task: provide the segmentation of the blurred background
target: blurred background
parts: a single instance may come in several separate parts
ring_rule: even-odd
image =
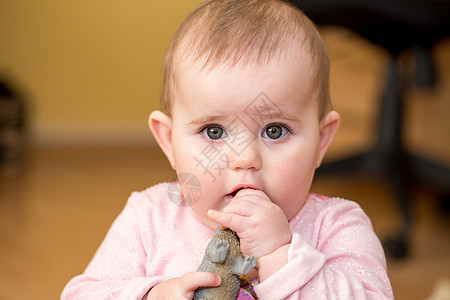
[[[68,280],[83,271],[131,192],[143,189],[158,182],[171,180],[175,175],[156,144],[147,127],[147,117],[152,110],[159,109],[160,71],[162,58],[171,37],[188,12],[201,1],[67,1],[43,0],[38,2],[2,0],[0,7],[0,299],[57,299]],[[331,94],[335,108],[342,116],[341,128],[326,158],[330,161],[371,148],[376,141],[380,101],[390,57],[389,52],[347,28],[321,25],[320,30],[328,46],[331,60]],[[408,240],[408,254],[401,258],[388,257],[388,269],[396,299],[450,299],[446,298],[432,298],[448,287],[450,275],[450,252],[448,203],[440,191],[419,182],[413,182],[409,204],[413,213],[413,224]],[[411,151],[432,159],[447,169],[450,165],[450,38],[444,38],[428,49],[437,71],[437,82],[423,89],[411,83],[404,94],[404,147]],[[383,176],[338,175],[328,174],[317,178],[312,190],[331,196],[339,196],[357,201],[372,219],[375,230],[382,240],[397,230],[400,215],[391,189]],[[414,57],[408,50],[398,54],[398,59],[407,73],[415,68]]]

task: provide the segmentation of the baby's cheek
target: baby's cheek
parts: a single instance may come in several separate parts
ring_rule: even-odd
[[[288,221],[298,214],[304,205],[306,201],[307,196],[309,192],[308,190],[301,191],[297,189],[294,189],[291,191],[286,190],[278,194],[276,198],[274,198],[274,204],[278,205],[281,209]]]

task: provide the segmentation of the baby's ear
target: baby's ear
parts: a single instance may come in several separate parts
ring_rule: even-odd
[[[320,137],[319,152],[319,156],[317,162],[316,168],[319,167],[332,141],[336,133],[340,123],[340,118],[339,114],[335,111],[330,111],[324,116],[320,122]]]
[[[172,148],[172,142],[171,138],[172,130],[172,122],[170,117],[164,113],[160,111],[153,111],[150,115],[148,120],[150,129],[160,147],[165,154],[171,164],[174,162],[174,158]]]

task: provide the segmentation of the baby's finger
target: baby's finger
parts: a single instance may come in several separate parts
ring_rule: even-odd
[[[260,205],[252,201],[251,201],[244,199],[236,199],[238,200],[234,200],[227,205],[222,211],[224,213],[228,213],[228,214],[232,213],[237,214],[241,216],[248,217],[253,215],[258,212]]]
[[[220,225],[225,228],[229,228],[236,232],[242,232],[246,227],[246,223],[245,221],[246,217],[231,213],[226,213],[210,209],[207,213],[208,217]]]
[[[217,274],[205,272],[189,272],[180,277],[179,283],[179,287],[187,296],[192,298],[195,290],[200,287],[210,287],[219,286],[221,283],[221,278]]]
[[[244,199],[256,203],[254,204],[270,203],[272,202],[268,196],[268,195],[263,192],[259,190],[249,189],[244,189],[239,191],[233,199],[235,200]]]

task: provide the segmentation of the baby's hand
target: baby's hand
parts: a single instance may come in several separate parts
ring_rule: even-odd
[[[204,272],[191,272],[187,273],[180,277],[167,280],[153,287],[148,294],[147,299],[156,300],[162,300],[166,299],[170,300],[175,299],[193,299],[194,293],[197,288],[202,287],[212,287],[219,286],[221,282],[221,278],[217,275],[212,273]]]
[[[238,192],[230,204],[227,205],[222,212],[211,210],[208,213],[210,218],[222,226],[234,230],[240,238],[241,250],[245,256],[254,255],[259,264],[259,258],[272,253],[281,247],[290,243],[291,239],[291,233],[287,219],[280,207],[273,203],[265,193],[261,191],[250,189],[245,189]]]

